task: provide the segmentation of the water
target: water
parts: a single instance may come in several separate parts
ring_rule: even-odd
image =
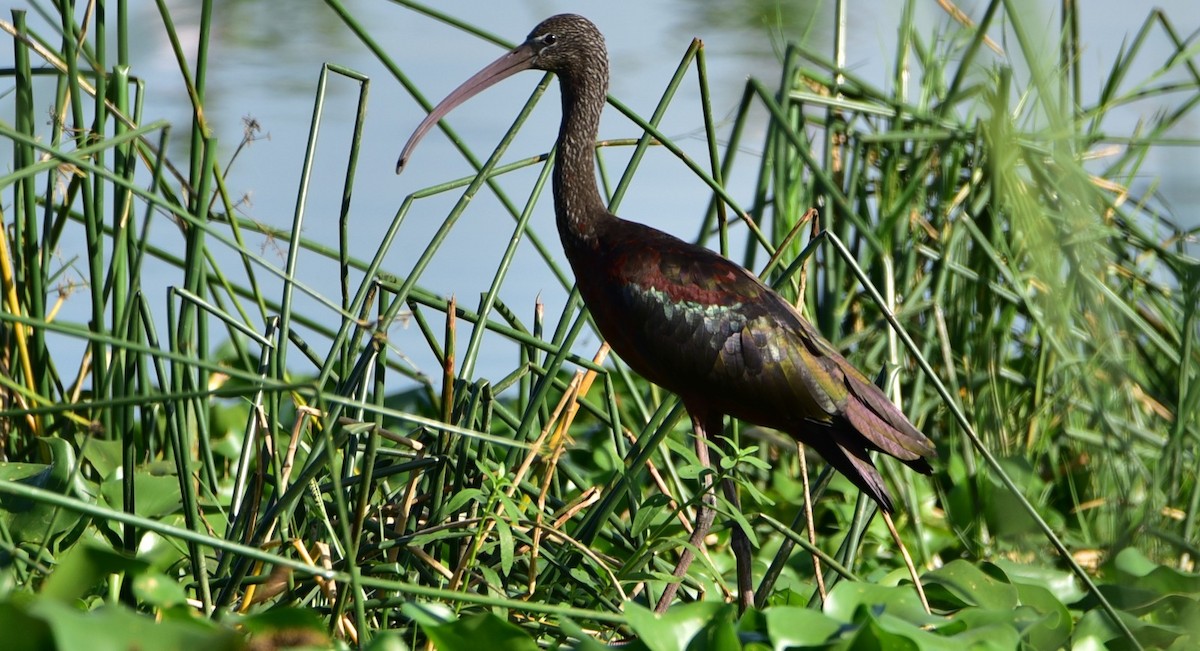
[[[351,212],[351,232],[361,257],[371,253],[406,194],[472,171],[437,129],[425,140],[406,173],[398,178],[392,170],[401,145],[425,113],[324,3],[289,0],[228,0],[217,3],[208,81],[207,118],[221,145],[220,161],[226,163],[243,134],[245,117],[262,125],[263,137],[244,150],[229,170],[228,184],[243,215],[276,228],[291,228],[318,75],[324,62],[333,62],[363,72],[372,79],[365,136]],[[572,3],[529,0],[509,3],[445,0],[438,7],[516,43],[542,18],[561,11],[584,11],[606,33],[613,71],[611,93],[643,116],[651,114],[693,35],[704,39],[717,117],[733,110],[748,76],[776,84],[781,30],[819,53],[832,50],[833,2],[740,3],[674,0],[660,3]],[[436,101],[503,50],[406,9],[380,0],[347,0],[346,6],[431,101]],[[473,308],[489,284],[514,225],[488,191],[483,191],[455,227],[420,282]],[[618,212],[690,239],[696,233],[710,194],[668,151],[652,149]],[[304,228],[305,235],[333,246],[350,128],[354,119],[357,85],[337,77],[331,79]],[[145,121],[166,118],[176,124],[176,138],[184,138],[192,114],[154,4],[139,3],[131,16],[143,37],[132,43],[133,72],[147,81]],[[901,3],[850,3],[847,67],[867,80],[888,85]],[[459,135],[482,159],[506,130],[539,78],[538,73],[524,73],[459,108],[449,119]],[[1083,4],[1084,95],[1094,96],[1120,46],[1144,20],[1147,10],[1114,1]],[[528,323],[540,298],[551,328],[566,299],[566,290],[544,267],[527,241],[522,244],[500,298]],[[1167,147],[1152,152],[1137,191],[1156,183],[1177,215],[1194,215],[1200,200],[1193,179],[1200,160],[1197,147]],[[404,276],[458,196],[458,191],[418,202],[404,224],[384,268]],[[694,71],[689,73],[660,129],[676,137],[695,161],[708,160],[704,142],[695,135],[703,126]],[[560,112],[554,88],[506,154],[510,161],[546,151],[553,142]],[[753,161],[766,119],[760,111],[744,136],[743,164],[727,182],[734,197],[750,197]],[[338,266],[318,256],[302,253],[299,279],[336,303]],[[436,364],[415,328],[398,325],[389,331],[392,345],[420,370],[437,375]],[[476,376],[499,377],[515,366],[514,350],[497,337],[484,346]],[[1200,11],[1192,0],[1159,2],[1184,37],[1200,28]],[[534,228],[562,263],[548,196],[533,217]],[[1053,34],[1058,26],[1049,4],[1031,3],[1023,18],[1032,31]],[[196,2],[168,2],[184,40],[198,33]],[[600,138],[628,138],[640,135],[635,126],[610,107],[603,121]],[[537,172],[532,168],[501,180],[513,202],[524,203]],[[918,11],[923,39],[949,20],[935,3],[924,2]],[[1108,125],[1119,133],[1158,108],[1146,103],[1125,109]],[[283,267],[286,243],[258,237],[250,245],[276,266]],[[151,296],[183,281],[181,271],[146,274]],[[1144,66],[1129,79],[1145,79],[1165,56],[1165,43],[1158,37],[1159,52],[1143,52]],[[157,239],[177,251],[183,247],[177,229],[165,223],[155,225]],[[338,322],[335,314],[303,295],[296,310]],[[61,318],[86,322],[86,298],[68,302]],[[606,156],[614,173],[621,171],[628,150],[611,150]],[[82,249],[82,230],[63,243],[64,258]],[[60,351],[70,359],[82,354],[80,341],[63,341]],[[1175,138],[1198,138],[1200,129],[1193,118]],[[262,274],[272,297],[282,292],[279,281]],[[241,266],[225,251],[220,265],[230,272]],[[593,337],[580,342],[579,353],[588,354],[599,343]],[[170,145],[180,163],[187,143],[178,139]],[[959,5],[970,15],[979,16],[983,2]],[[3,119],[11,120],[11,99],[4,99]],[[0,59],[0,65],[11,65],[10,47]],[[1011,39],[1000,45],[1015,52],[1018,43]],[[0,155],[12,159],[5,142]]]

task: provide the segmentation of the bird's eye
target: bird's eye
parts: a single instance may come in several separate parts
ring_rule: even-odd
[[[543,43],[547,45],[554,45],[557,40],[557,36],[551,32],[550,34],[546,34],[543,38]]]

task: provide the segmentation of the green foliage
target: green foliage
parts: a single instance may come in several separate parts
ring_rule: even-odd
[[[293,228],[277,233],[240,216],[224,182],[235,161],[219,162],[204,102],[213,2],[204,1],[196,56],[184,56],[170,9],[157,6],[195,116],[180,154],[163,121],[144,121],[140,93],[165,93],[132,77],[125,49],[100,43],[132,36],[123,12],[63,13],[34,30],[19,11],[3,26],[15,55],[0,136],[11,144],[16,164],[0,178],[0,387],[0,631],[23,631],[14,648],[263,648],[267,645],[469,648],[834,649],[1189,648],[1200,644],[1197,548],[1200,264],[1186,247],[1197,230],[1177,224],[1154,187],[1135,191],[1149,150],[1172,140],[1200,96],[1200,71],[1167,17],[1153,12],[1119,54],[1096,97],[1082,93],[1077,56],[1085,44],[1068,19],[1055,52],[1040,51],[1011,3],[989,2],[973,27],[922,35],[907,2],[891,81],[882,89],[796,44],[785,48],[781,84],[751,80],[726,135],[703,107],[709,165],[699,165],[648,120],[612,102],[635,123],[632,158],[609,196],[618,205],[648,148],[660,145],[713,189],[702,241],[727,250],[730,233],[747,235],[740,261],[801,304],[814,323],[870,375],[878,374],[940,450],[931,482],[885,462],[885,475],[900,497],[899,525],[934,611],[925,613],[888,531],[850,484],[811,457],[815,544],[804,534],[802,465],[790,439],[735,425],[729,454],[712,470],[699,466],[678,401],[635,377],[620,363],[579,353],[588,318],[574,294],[550,327],[540,305],[528,323],[500,298],[520,242],[529,242],[552,273],[570,286],[529,219],[549,175],[545,157],[496,166],[513,132],[486,158],[456,141],[477,173],[408,195],[379,243],[352,252],[347,235],[363,123],[350,136],[336,246],[302,238],[312,159],[307,157]],[[512,240],[480,302],[468,309],[422,285],[430,261],[480,192],[492,193],[513,221]],[[719,500],[720,526],[683,583],[690,600],[657,617],[647,610],[670,577],[702,479],[712,473],[739,481],[744,508]],[[460,198],[406,269],[384,265],[412,207],[447,192]],[[734,522],[750,527],[763,606],[740,616],[725,600],[733,580],[727,533]],[[441,376],[421,374],[388,335],[402,321],[423,337]],[[371,31],[337,0],[325,0],[342,24],[420,97]],[[71,273],[82,275],[87,317],[71,323],[49,299]],[[1152,97],[1167,105],[1127,134],[1113,131],[1113,110]],[[663,94],[663,111],[694,66],[707,99],[704,50],[693,44]],[[510,370],[492,378],[475,372],[481,349],[494,344],[516,350]],[[317,296],[301,258],[339,269],[341,296]],[[736,166],[758,174],[754,195],[741,203],[721,185]],[[371,79],[332,63],[322,71],[318,108],[330,75],[357,83],[364,112]],[[529,167],[537,181],[512,199],[496,178]],[[764,108],[771,119],[762,143],[746,143],[749,116]],[[254,237],[287,241],[283,266],[263,257]],[[149,273],[173,276],[168,300],[147,297]],[[1173,44],[1165,61],[1148,61],[1142,46],[1152,37]],[[84,241],[84,256],[64,262],[54,254],[69,241]],[[404,0],[402,10],[479,31]],[[87,347],[82,363],[59,352],[63,340]],[[541,84],[512,128],[519,130],[547,86]],[[999,33],[1011,53],[990,49]],[[737,160],[747,146],[762,158]]]

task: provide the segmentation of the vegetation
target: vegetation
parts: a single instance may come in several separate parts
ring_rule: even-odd
[[[58,33],[31,32],[19,10],[3,26],[15,54],[0,131],[15,160],[1,179],[0,387],[0,630],[26,632],[13,648],[272,648],[286,645],[529,649],[540,646],[671,648],[1190,648],[1200,642],[1200,577],[1197,573],[1200,262],[1187,250],[1197,230],[1177,223],[1155,188],[1135,184],[1153,147],[1197,145],[1174,135],[1200,99],[1195,40],[1181,39],[1167,16],[1151,12],[1118,55],[1098,93],[1083,92],[1077,15],[1064,15],[1057,61],[1038,51],[1014,4],[994,0],[970,23],[940,34],[917,34],[908,1],[889,88],[876,88],[834,62],[844,59],[789,45],[781,84],[751,79],[732,123],[719,128],[704,105],[711,161],[679,160],[713,188],[702,241],[728,252],[729,234],[752,233],[737,258],[795,299],[858,367],[879,375],[941,452],[932,481],[884,464],[901,503],[897,520],[934,612],[924,613],[895,544],[867,499],[771,431],[735,429],[736,454],[719,466],[742,486],[742,512],[721,501],[721,529],[685,581],[689,602],[658,618],[647,611],[673,567],[701,478],[678,401],[634,376],[617,360],[577,352],[589,321],[574,294],[557,319],[524,321],[499,299],[520,238],[532,239],[560,278],[546,225],[529,225],[530,207],[546,195],[547,157],[497,164],[528,109],[485,162],[460,145],[479,172],[407,196],[376,250],[351,253],[347,231],[361,130],[350,141],[337,246],[303,239],[301,208],[291,232],[269,232],[237,212],[203,111],[212,1],[203,1],[197,56],[188,61],[165,2],[158,7],[194,111],[185,152],[174,154],[165,121],[143,122],[140,99],[149,89],[129,73],[126,3],[107,13],[90,5],[50,13]],[[514,238],[479,305],[469,309],[424,288],[421,276],[478,191],[497,193],[512,217]],[[409,270],[380,268],[411,207],[441,192],[461,197]],[[751,526],[764,604],[741,618],[724,601],[733,577],[727,524]],[[413,371],[387,335],[402,317],[423,333],[444,374],[432,379]],[[633,161],[610,191],[616,206],[648,147],[680,151],[655,125],[612,101],[636,125]],[[299,253],[337,262],[343,293],[299,302],[308,289]],[[475,368],[482,346],[501,338],[520,351],[507,374],[481,378]],[[78,270],[86,286],[68,299],[91,307],[79,323],[57,317],[65,271]],[[405,85],[408,79],[339,0],[325,2]],[[522,167],[538,171],[528,202],[507,197],[493,179]],[[1113,109],[1152,98],[1165,107],[1127,131],[1114,127]],[[757,170],[755,195],[730,198],[720,183],[736,167]],[[692,44],[661,104],[694,69],[706,94],[704,50]],[[178,277],[165,308],[143,289],[150,267]],[[772,119],[764,142],[746,141],[747,114],[765,107]],[[287,243],[282,267],[258,253],[257,235]],[[804,459],[811,473],[813,541],[804,530]],[[1148,61],[1142,47],[1152,38],[1173,44],[1165,61]],[[56,254],[68,238],[85,241],[86,258],[62,260]],[[332,64],[324,72],[359,81],[365,108],[368,79]],[[64,340],[87,347],[81,367],[61,353]],[[459,25],[429,8],[401,0],[406,9]],[[155,244],[150,229],[173,232],[173,247]]]

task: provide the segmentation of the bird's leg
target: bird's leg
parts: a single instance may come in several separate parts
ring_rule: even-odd
[[[731,532],[731,547],[736,561],[737,583],[737,592],[739,613],[744,613],[746,609],[752,607],[755,601],[752,572],[752,549],[748,535],[743,529],[740,523],[736,523]],[[727,477],[722,480],[722,489],[726,498],[734,509],[741,510],[736,484],[731,477]]]
[[[705,538],[715,519],[715,496],[712,490],[712,476],[705,472],[702,476],[702,494],[692,535],[689,539],[689,546],[682,551],[680,560],[672,575],[681,580],[694,558],[696,550],[701,549]],[[751,563],[752,551],[748,535],[738,524],[731,533],[731,545],[737,565],[737,593],[739,612],[743,612],[754,603],[754,594]],[[722,437],[723,431],[723,414],[709,414],[706,418],[701,410],[689,410],[692,420],[697,458],[703,468],[708,469],[712,467],[707,443],[709,431],[714,435],[722,451],[727,451]],[[722,490],[726,498],[735,509],[740,509],[740,501],[734,481],[728,477],[722,480]],[[667,585],[656,607],[656,612],[664,612],[679,589],[679,581]]]
[[[692,533],[689,539],[688,546],[682,550],[679,561],[673,572],[676,581],[669,583],[660,597],[655,609],[655,613],[663,613],[669,606],[679,588],[682,578],[686,573],[695,556],[695,550],[700,550],[715,518],[715,497],[712,490],[712,475],[708,473],[701,473],[702,493]],[[711,469],[704,419],[695,411],[689,410],[692,421],[694,436],[694,443],[698,461],[704,469]],[[716,420],[721,423],[719,415]]]
[[[731,547],[736,563],[737,589],[737,599],[740,613],[753,606],[755,596],[752,573],[752,549],[748,534],[743,529],[740,523],[736,523],[731,532]],[[718,415],[709,422],[708,428],[712,433],[722,455],[730,456],[729,444],[723,437],[723,417]],[[721,483],[723,494],[732,507],[740,512],[741,506],[736,485],[732,477],[725,477]]]

